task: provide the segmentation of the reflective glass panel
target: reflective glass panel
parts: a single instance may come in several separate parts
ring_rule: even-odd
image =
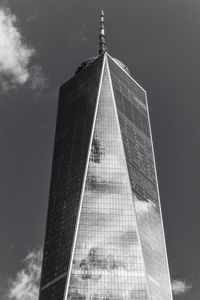
[[[128,170],[130,179],[140,235],[148,281],[152,300],[172,300],[166,253],[162,221],[160,213],[160,205],[158,191],[156,181],[156,173],[153,156],[152,142],[150,138],[150,124],[148,119],[147,104],[146,96],[144,90],[123,70],[109,57],[109,64],[113,86],[122,136]],[[131,117],[130,108],[131,107],[132,116]]]
[[[82,186],[85,169],[92,126],[102,68],[103,57],[99,57],[90,65],[75,76],[60,88],[60,92],[58,108],[54,150],[48,211],[45,242],[41,277],[40,300],[63,300],[71,252],[75,230]]]
[[[114,104],[108,70],[106,64],[101,88],[98,108],[93,137],[85,188],[83,198],[73,261],[68,292],[68,299],[100,299],[149,300],[148,296],[145,267],[138,233],[131,188],[121,136]]]

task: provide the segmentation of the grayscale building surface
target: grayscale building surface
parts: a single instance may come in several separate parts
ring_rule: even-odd
[[[119,61],[111,57],[106,51],[103,18],[102,12],[99,52],[99,56],[83,64],[78,70],[75,76],[60,88],[52,172],[44,251],[39,300],[172,300],[170,281],[162,219],[148,109],[145,90],[130,76],[128,68]]]

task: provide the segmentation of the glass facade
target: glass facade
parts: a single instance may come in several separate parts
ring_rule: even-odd
[[[108,59],[117,109],[123,143],[132,191],[135,208],[145,264],[150,291],[152,300],[165,300],[172,299],[167,259],[166,252],[159,197],[156,179],[156,172],[153,155],[152,141],[150,135],[150,126],[148,114],[147,101],[145,91],[109,57]]]
[[[99,57],[96,61],[61,87],[59,98],[56,129],[51,182],[47,220],[43,260],[39,300],[63,300],[72,247],[76,225],[85,168],[88,152],[96,102],[102,68],[103,57]]]
[[[145,269],[141,247],[139,242],[139,238],[132,194],[120,132],[117,119],[109,76],[107,63],[106,62],[101,88],[97,114],[93,136],[92,144],[85,188],[83,197],[77,237],[75,247],[75,249],[67,299],[149,299],[148,295]]]
[[[172,300],[165,244],[153,153],[145,91],[122,69],[118,63],[106,53],[94,61],[61,87],[59,101],[51,184],[42,272],[40,295],[39,300]]]

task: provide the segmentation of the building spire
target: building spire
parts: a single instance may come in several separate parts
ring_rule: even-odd
[[[103,54],[106,50],[106,38],[105,33],[104,18],[104,12],[105,11],[101,10],[101,16],[100,27],[99,42],[99,49],[98,51],[99,55]]]

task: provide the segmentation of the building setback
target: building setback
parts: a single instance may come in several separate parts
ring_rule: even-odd
[[[165,242],[152,140],[147,100],[145,90],[132,78],[128,69],[124,64],[110,56],[106,50],[104,26],[104,17],[102,11],[99,50],[99,56],[84,63],[79,67],[75,76],[60,88],[50,191],[39,300],[141,300],[172,300],[170,281]]]

